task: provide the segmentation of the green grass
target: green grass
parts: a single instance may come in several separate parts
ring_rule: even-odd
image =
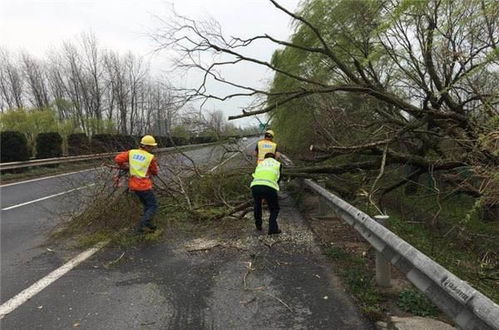
[[[333,247],[325,250],[325,255],[332,259],[339,270],[339,275],[347,287],[348,291],[356,300],[362,312],[372,320],[379,320],[383,319],[384,311],[383,303],[385,299],[383,295],[375,285],[373,275],[373,270],[369,268],[366,259],[351,255],[346,251],[338,247]]]
[[[497,222],[484,222],[480,220],[474,200],[466,196],[460,195],[451,196],[441,202],[442,209],[436,221],[433,216],[439,208],[434,195],[421,195],[405,196],[401,194],[391,196],[390,208],[388,212],[390,215],[389,228],[398,235],[460,278],[468,282],[475,288],[496,302],[499,302],[499,227]]]
[[[438,309],[434,306],[432,302],[422,293],[412,288],[403,290],[399,295],[397,306],[403,310],[412,314],[415,315],[424,317],[429,316],[437,316],[439,313]]]

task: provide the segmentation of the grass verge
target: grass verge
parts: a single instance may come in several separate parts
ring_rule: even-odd
[[[395,233],[460,278],[464,280],[497,303],[499,303],[499,229],[498,222],[483,222],[479,217],[473,199],[463,195],[457,195],[451,196],[438,204],[434,195],[426,194],[419,194],[408,196],[401,194],[392,194],[390,197],[389,208],[390,219],[388,227]],[[434,217],[438,210],[438,217]]]
[[[386,309],[383,304],[386,300],[386,296],[376,287],[373,281],[373,274],[370,263],[364,258],[353,255],[342,248],[338,247],[332,247],[324,249],[325,255],[331,259],[339,271],[338,274],[346,286],[348,291],[355,299],[362,313],[370,319],[375,321],[383,319]]]
[[[435,316],[443,320],[448,321],[427,299],[408,283],[403,274],[392,270],[393,287],[389,289],[383,289],[378,287],[375,282],[375,255],[374,250],[355,229],[341,219],[335,216],[321,217],[314,217],[319,207],[319,199],[315,194],[301,190],[301,186],[291,183],[290,188],[301,212],[307,219],[321,247],[324,254],[333,263],[333,269],[348,293],[352,296],[360,310],[365,316],[374,321],[387,319],[389,315],[408,316],[412,315],[425,316]]]

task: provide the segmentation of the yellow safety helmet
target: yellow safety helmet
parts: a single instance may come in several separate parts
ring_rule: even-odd
[[[272,130],[268,130],[264,133],[267,135],[267,134],[273,137],[274,137],[274,132]]]
[[[146,135],[144,136],[143,136],[140,142],[141,145],[153,146],[157,146],[157,144],[154,137],[150,135]]]

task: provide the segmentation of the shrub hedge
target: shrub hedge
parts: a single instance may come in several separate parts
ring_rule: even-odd
[[[39,159],[49,158],[62,157],[63,154],[62,149],[62,144],[63,140],[59,133],[55,132],[47,132],[45,133],[39,133],[36,138],[36,158]]]
[[[91,151],[90,145],[90,141],[86,134],[82,133],[77,133],[73,134],[68,135],[68,153],[70,156],[79,155],[89,154]]]
[[[92,136],[90,144],[92,153],[102,153],[111,152],[115,151],[114,144],[114,142],[113,135],[109,134],[97,134]]]
[[[22,161],[29,160],[30,156],[30,152],[28,148],[27,143],[26,137],[22,133],[14,131],[4,131],[0,133],[1,147],[0,145],[1,150],[0,154],[2,163],[7,162]]]
[[[190,140],[190,144],[200,144],[205,143],[216,142],[217,140],[215,136],[197,136],[195,137],[191,137]]]
[[[183,137],[177,137],[173,136],[172,138],[173,142],[174,145],[178,146],[185,145],[189,143],[189,140],[187,138]]]
[[[114,135],[112,138],[112,146],[114,150],[112,151],[121,151],[130,149],[136,147],[138,142],[137,137],[128,135]]]
[[[140,142],[141,136],[102,134],[96,134],[90,139],[85,133],[77,133],[68,135],[68,153],[70,156],[81,155],[92,153],[103,153],[127,150],[138,147]],[[1,132],[1,162],[28,160],[31,154],[25,137],[22,133],[13,131]],[[43,158],[62,157],[62,138],[58,133],[52,132],[47,133],[40,133],[36,139],[36,157],[41,159]],[[159,148],[171,147],[175,145],[180,146],[190,144],[197,144],[215,142],[217,138],[210,136],[200,136],[188,138],[182,137],[154,136]]]
[[[167,136],[158,136],[160,137],[156,137],[156,142],[158,143],[158,147],[163,148],[169,147],[173,146],[169,137]]]

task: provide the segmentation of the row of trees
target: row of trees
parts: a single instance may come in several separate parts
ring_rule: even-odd
[[[113,122],[118,132],[122,134],[142,134],[146,132],[165,136],[170,131],[180,107],[174,102],[173,90],[164,77],[154,79],[143,59],[130,53],[124,55],[100,48],[94,35],[84,34],[75,42],[65,42],[60,50],[50,52],[45,60],[39,60],[26,53],[16,54],[0,48],[0,110],[25,108],[42,109],[53,109],[60,121],[69,120],[84,132],[90,135],[104,131],[106,122]]]
[[[50,52],[44,60],[37,59],[26,53],[16,54],[0,48],[0,130],[18,131],[25,134],[30,149],[35,148],[35,141],[37,134],[45,132],[58,132],[63,138],[65,144],[69,134],[82,132],[90,136],[103,133],[112,134],[136,135],[151,134],[158,136],[176,136],[188,139],[198,136],[210,136],[217,137],[248,133],[228,122],[222,112],[215,110],[202,112],[192,107],[186,107],[180,95],[176,95],[172,86],[167,82],[166,77],[153,77],[143,59],[130,53],[123,55],[101,48],[93,35],[83,34],[74,42],[66,42],[60,49]]]
[[[280,140],[303,156],[312,144],[314,154],[304,160],[303,166],[293,171],[295,175],[316,176],[335,176],[333,182],[342,182],[338,176],[361,175],[357,187],[365,191],[370,201],[382,198],[389,191],[418,180],[421,175],[430,175],[434,191],[441,191],[442,186],[451,187],[450,192],[463,192],[479,199],[483,207],[496,210],[499,203],[499,181],[497,177],[499,125],[499,96],[497,88],[499,81],[499,2],[490,0],[474,0],[458,2],[448,0],[406,1],[306,0],[296,14],[290,11],[276,1],[270,0],[271,4],[294,21],[294,33],[289,41],[276,39],[267,34],[244,39],[224,36],[216,22],[201,23],[180,16],[157,33],[156,39],[163,48],[175,48],[180,54],[181,67],[200,71],[206,77],[201,86],[184,92],[192,99],[223,99],[259,96],[261,100],[230,120],[261,114],[269,114]],[[243,63],[265,66],[276,74],[268,89],[226,79],[220,74],[225,66],[236,66]],[[262,42],[269,42],[281,47],[269,61],[248,55],[252,46]],[[209,87],[211,80],[237,91],[229,95],[218,95]],[[389,170],[394,170],[387,180],[383,180]],[[215,58],[214,62],[206,63],[208,56]]]
[[[0,131],[15,131],[23,134],[27,140],[28,148],[35,151],[37,138],[40,133],[55,132],[59,133],[63,140],[64,151],[68,144],[68,140],[71,135],[82,131],[71,119],[60,120],[53,109],[28,109],[21,108],[17,109],[11,109],[0,114]],[[199,137],[209,137],[217,140],[225,136],[246,135],[257,133],[256,127],[242,128],[237,128],[232,124],[227,121],[222,111],[215,111],[203,113],[197,111],[191,110],[180,113],[177,117],[175,124],[168,135],[174,138],[181,138],[187,141],[195,141]],[[92,136],[104,134],[110,134],[115,135],[119,133],[114,122],[109,120],[85,119],[86,126],[92,129],[93,134],[88,136]],[[153,132],[154,136],[166,136],[158,134]]]

